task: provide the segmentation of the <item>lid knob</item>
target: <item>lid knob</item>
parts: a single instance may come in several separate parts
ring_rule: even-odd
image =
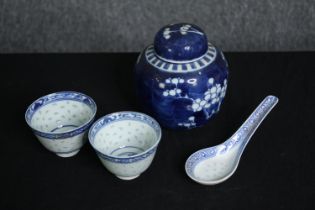
[[[206,53],[208,48],[207,38],[203,30],[197,26],[192,24],[184,23],[178,23],[165,26],[160,29],[155,36],[154,43],[154,48],[157,55],[162,59],[166,61],[175,62],[182,62],[192,60],[200,57]]]

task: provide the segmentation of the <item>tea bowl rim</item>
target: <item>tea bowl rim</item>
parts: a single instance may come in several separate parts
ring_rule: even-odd
[[[86,131],[90,126],[94,120],[97,110],[97,106],[93,98],[83,93],[75,91],[60,91],[56,92],[53,92],[46,95],[40,97],[33,101],[27,108],[25,112],[25,120],[29,127],[31,128],[35,135],[49,139],[57,140],[59,139],[63,139],[76,136]],[[40,108],[57,101],[63,101],[65,100],[71,100],[86,104],[92,111],[93,112],[89,119],[78,127],[72,129],[65,132],[60,132],[56,133],[52,132],[42,131],[33,127],[31,123],[33,116]],[[77,100],[69,98],[60,98],[52,99],[49,101],[45,103],[45,102],[37,108],[32,109],[34,105],[42,100],[46,99],[46,100],[55,95],[57,96],[60,95],[67,95],[65,94],[73,95],[71,94],[76,95],[81,97],[85,97],[91,104],[84,103],[83,100]],[[28,116],[30,111],[34,113],[29,116]]]
[[[157,121],[152,117],[146,114],[141,112],[131,111],[119,111],[117,112],[113,112],[108,114],[101,117],[93,123],[89,130],[88,136],[89,142],[92,147],[101,158],[112,162],[119,163],[130,163],[142,160],[146,158],[155,152],[161,140],[162,135],[162,131],[161,127]],[[94,142],[95,137],[96,135],[99,131],[113,122],[121,121],[125,121],[123,120],[132,120],[145,123],[153,129],[157,135],[156,142],[155,140],[154,144],[144,151],[135,155],[133,155],[126,157],[121,157],[113,155],[107,154],[105,154],[95,147]],[[156,128],[156,129],[144,121],[137,120],[133,119],[128,119],[114,120],[110,122],[107,122],[100,126],[95,133],[93,137],[92,136],[92,132],[95,126],[97,126],[103,120],[117,114],[133,114],[143,116],[149,119],[155,124]]]

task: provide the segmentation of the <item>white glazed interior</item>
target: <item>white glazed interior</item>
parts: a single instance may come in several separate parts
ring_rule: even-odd
[[[227,152],[223,154],[219,154],[214,157],[209,158],[202,161],[196,165],[193,171],[193,175],[195,179],[202,183],[214,183],[219,182],[223,179],[234,170],[235,166],[236,157],[238,154],[239,150],[239,145],[237,145]]]
[[[109,156],[116,157],[120,157],[120,158],[133,156],[144,152],[151,148],[159,139],[154,129],[150,126],[145,123],[139,121],[131,120],[121,120],[109,124],[104,126],[99,130],[95,136],[93,145],[95,149],[104,154]]]
[[[39,131],[47,133],[61,133],[70,131],[75,129],[83,125],[89,121],[93,118],[93,112],[91,108],[87,105],[81,102],[76,101],[72,100],[63,100],[59,101],[53,102],[42,107],[34,113],[30,123],[31,127]]]

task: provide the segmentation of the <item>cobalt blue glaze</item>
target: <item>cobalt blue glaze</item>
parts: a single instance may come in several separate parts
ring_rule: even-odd
[[[190,24],[186,24],[178,23],[180,24],[175,24],[163,27],[158,31],[155,37],[154,44],[154,48],[156,53],[163,59],[179,61],[184,61],[198,58],[205,54],[207,51],[208,46],[207,45],[208,42],[204,32],[197,26]]]
[[[205,42],[202,47],[198,45],[207,40],[206,35],[201,35],[195,36],[195,30],[204,34],[200,28],[191,24],[182,23],[163,27],[156,36],[154,44],[147,47],[139,56],[135,69],[135,77],[138,96],[145,110],[157,119],[162,126],[175,129],[180,128],[190,128],[202,126],[218,112],[225,95],[227,86],[228,70],[228,66],[223,54],[220,50],[209,43]],[[168,38],[169,32],[161,36],[165,28],[170,28],[169,31],[174,31],[173,27],[179,29],[184,26],[189,28],[186,33],[174,32]],[[181,43],[191,44],[192,51],[185,51],[185,45]]]

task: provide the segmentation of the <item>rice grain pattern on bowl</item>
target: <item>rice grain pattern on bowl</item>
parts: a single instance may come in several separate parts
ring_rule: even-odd
[[[136,178],[149,167],[154,157],[161,138],[161,129],[159,123],[151,117],[142,113],[126,111],[127,112],[118,112],[107,115],[101,118],[92,125],[89,132],[89,139],[90,143],[95,150],[102,163],[108,170],[119,178],[125,180],[131,180]]]
[[[82,93],[71,91],[63,91],[50,94],[42,97],[34,101],[27,109],[25,115],[25,120],[35,135],[43,146],[50,151],[61,157],[70,157],[77,154],[86,141],[86,134],[88,130],[93,122],[97,110],[97,106],[92,98]]]

